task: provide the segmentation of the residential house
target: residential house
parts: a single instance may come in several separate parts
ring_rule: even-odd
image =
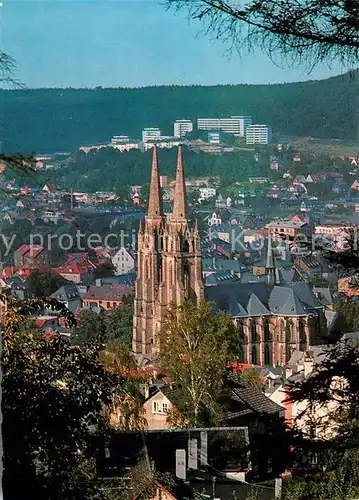
[[[350,232],[354,230],[355,226],[350,224],[350,225],[343,223],[326,223],[315,227],[315,236],[318,243],[320,239],[324,240],[327,243],[332,243],[334,250],[338,250],[343,249],[348,239]]]
[[[252,474],[258,475],[268,470],[268,462],[274,470],[284,458],[280,456],[280,447],[275,447],[274,442],[279,439],[278,431],[278,424],[283,421],[285,413],[284,408],[268,398],[261,389],[253,387],[246,383],[239,383],[234,376],[228,380],[222,394],[224,412],[223,417],[223,423],[230,431],[230,427],[239,427],[248,428],[249,438],[249,444],[251,451],[251,458],[253,469]],[[143,405],[148,430],[171,429],[171,421],[169,417],[176,406],[175,402],[178,389],[167,385],[163,385],[156,388],[146,399]],[[274,421],[277,426],[277,432],[273,428]],[[204,411],[204,419],[206,418]]]
[[[38,245],[23,245],[14,252],[14,263],[15,267],[33,270],[47,270],[49,267],[49,255],[47,251],[42,246]]]
[[[200,187],[199,190],[199,196],[198,201],[201,202],[209,199],[216,196],[216,188],[208,187]]]
[[[115,308],[123,304],[124,297],[130,295],[133,291],[133,286],[128,285],[104,284],[101,286],[96,286],[94,285],[90,286],[86,294],[83,299],[83,307],[88,308],[96,307],[100,307],[104,309],[110,309]]]
[[[68,281],[77,284],[83,283],[88,285],[92,281],[93,277],[93,270],[89,269],[85,264],[74,262],[69,263],[65,263],[64,265],[54,269],[54,273],[55,272],[60,275]]]
[[[129,248],[123,246],[111,257],[111,261],[113,266],[115,270],[115,275],[121,275],[126,274],[131,271],[135,268],[135,256],[133,250]]]
[[[312,277],[320,275],[323,269],[323,265],[320,259],[314,255],[307,255],[305,256],[299,256],[295,258],[294,263],[295,267]]]
[[[43,188],[42,187],[42,191],[48,194],[52,193],[56,190],[56,186],[52,184],[45,184]]]
[[[277,220],[265,225],[273,239],[280,239],[287,238],[294,239],[301,235],[310,235],[310,228],[308,223],[302,221],[284,220]]]
[[[146,399],[142,406],[144,412],[144,416],[147,422],[147,429],[166,429],[172,426],[167,422],[168,414],[174,407],[174,406],[170,398],[173,397],[174,392],[167,386],[165,385],[161,387],[154,386],[148,388],[147,398]]]
[[[266,393],[268,397],[282,407],[285,411],[285,419],[288,426],[297,428],[312,438],[331,439],[337,430],[331,418],[332,412],[336,409],[338,402],[334,400],[325,404],[312,405],[309,412],[309,403],[306,399],[299,402],[293,402],[288,399],[291,383],[303,381],[311,375],[314,369],[320,369],[320,365],[325,359],[329,352],[330,347],[326,346],[314,346],[309,349],[304,351],[298,350],[294,350],[285,368],[285,377],[275,380],[274,383],[267,385]],[[337,378],[332,383],[336,388],[342,382]]]
[[[70,312],[74,313],[81,308],[82,302],[78,289],[75,285],[70,284],[68,285],[63,285],[49,297],[55,299],[67,307]]]

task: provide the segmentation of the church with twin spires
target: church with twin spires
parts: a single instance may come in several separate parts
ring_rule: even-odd
[[[241,339],[242,361],[256,365],[283,365],[287,363],[293,350],[307,351],[312,344],[323,342],[327,332],[326,312],[332,308],[329,289],[313,289],[310,284],[302,280],[286,281],[277,267],[269,237],[266,264],[266,274],[263,280],[244,282],[240,279],[234,282],[223,282],[215,286],[204,287],[202,272],[202,259],[200,238],[197,223],[192,224],[188,218],[182,149],[179,145],[176,172],[176,176],[172,214],[168,217],[164,216],[157,153],[157,147],[153,149],[152,167],[148,210],[144,224],[140,225],[138,236],[138,261],[133,320],[133,353],[143,361],[154,358],[158,349],[157,335],[163,324],[170,303],[180,304],[187,298],[197,303],[205,299],[213,303],[215,311],[224,311],[230,315],[237,327]]]
[[[153,147],[153,155],[148,210],[144,224],[140,225],[138,236],[138,259],[137,278],[135,286],[135,293],[133,327],[133,353],[151,358],[157,351],[156,335],[162,325],[168,307],[171,303],[180,304],[187,298],[197,302],[204,300],[204,286],[202,278],[202,259],[199,234],[197,224],[193,224],[189,221],[186,202],[186,193],[182,152],[182,146],[179,145],[176,172],[176,177],[172,213],[168,219],[164,214],[160,184],[160,177],[156,146]]]

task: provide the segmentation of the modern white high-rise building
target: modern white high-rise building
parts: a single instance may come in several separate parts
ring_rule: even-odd
[[[249,116],[232,116],[228,118],[198,118],[197,122],[197,126],[198,130],[221,130],[227,133],[232,134],[239,137],[244,137],[247,127],[252,124],[252,118]]]
[[[142,142],[154,141],[162,139],[161,138],[161,130],[158,128],[144,128],[142,132]]]
[[[253,124],[246,129],[246,144],[251,145],[260,144],[264,145],[270,143],[272,139],[272,132],[271,128],[266,125],[257,124]]]
[[[181,138],[183,137],[188,133],[193,131],[193,122],[190,120],[183,119],[181,120],[176,120],[174,123],[174,137],[178,137]]]

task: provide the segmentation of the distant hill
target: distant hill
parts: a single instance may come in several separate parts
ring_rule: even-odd
[[[124,134],[139,138],[143,127],[159,126],[164,132],[171,135],[173,120],[184,118],[196,120],[197,117],[221,117],[244,114],[251,115],[256,123],[269,123],[275,132],[283,135],[308,136],[323,138],[333,138],[351,141],[357,138],[357,98],[359,91],[359,74],[355,77],[349,74],[318,81],[269,85],[170,86],[146,87],[132,89],[126,88],[4,90],[0,91],[3,131],[2,135],[3,151],[15,151],[45,153],[60,151],[71,151],[82,145],[108,141],[112,136]]]

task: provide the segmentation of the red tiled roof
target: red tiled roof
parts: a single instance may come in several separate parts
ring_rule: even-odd
[[[26,245],[26,244],[19,247],[15,252],[23,256],[28,253],[27,257],[34,258],[36,258],[44,249],[44,248],[38,245]]]
[[[93,270],[96,266],[91,261],[89,257],[87,252],[81,252],[77,253],[69,254],[66,261],[65,266],[67,265],[78,264],[85,268],[89,271]]]
[[[25,245],[27,244],[23,245],[16,250],[16,254],[17,253],[21,255],[25,255],[29,250],[30,249],[30,245]]]
[[[28,257],[32,258],[36,258],[44,249],[44,248],[38,245],[30,245]]]
[[[75,262],[71,263],[68,263],[63,266],[54,269],[55,272],[61,275],[65,274],[74,275],[81,275],[86,274],[90,271],[89,270],[88,268],[79,264]]]

